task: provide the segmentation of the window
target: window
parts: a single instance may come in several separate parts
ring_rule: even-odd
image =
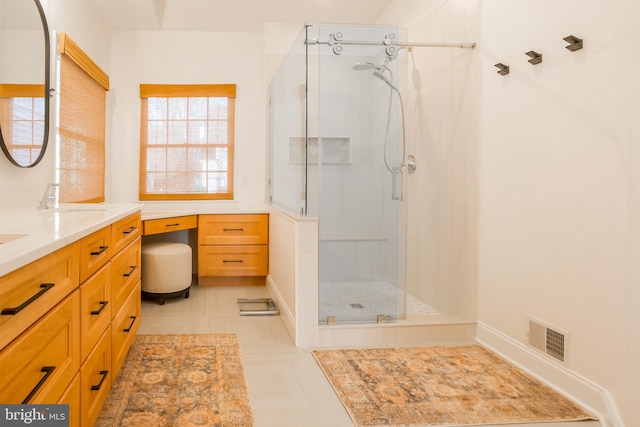
[[[109,88],[109,78],[66,34],[61,33],[59,42],[60,62],[59,134],[60,140],[57,164],[57,177],[60,184],[59,202],[104,202],[106,92]]]
[[[233,199],[234,131],[236,86],[232,84],[220,85],[155,85],[141,84],[140,89],[141,107],[140,200],[187,200],[210,199]]]
[[[41,149],[44,136],[44,85],[38,84],[0,84],[0,125],[7,148],[14,159],[21,165],[30,165],[37,159]]]

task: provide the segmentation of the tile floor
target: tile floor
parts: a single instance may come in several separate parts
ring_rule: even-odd
[[[308,349],[299,349],[294,346],[279,316],[240,316],[237,302],[238,298],[268,297],[265,287],[201,287],[193,286],[190,299],[179,298],[167,299],[163,307],[152,301],[142,301],[142,320],[138,334],[197,333],[233,333],[238,335],[240,343],[249,393],[255,420],[255,427],[350,427],[354,425]],[[574,423],[520,424],[517,427],[601,427],[599,422]]]

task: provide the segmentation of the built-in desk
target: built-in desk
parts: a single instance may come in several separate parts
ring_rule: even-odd
[[[268,269],[269,215],[263,212],[211,213],[147,212],[143,211],[143,235],[153,235],[182,230],[197,229],[197,259],[198,285],[203,286],[265,285]]]
[[[144,220],[143,231],[143,235],[151,235],[169,232],[191,229],[197,228],[198,222],[198,215],[187,215],[185,216],[173,216],[164,218]]]

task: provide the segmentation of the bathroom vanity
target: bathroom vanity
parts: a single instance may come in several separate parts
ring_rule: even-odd
[[[69,403],[71,427],[93,425],[137,331],[140,317],[140,256],[141,224],[140,204],[119,205],[71,205],[49,210],[28,209],[0,211],[0,235],[5,236],[5,242],[0,245],[0,401],[4,403]]]
[[[0,211],[0,403],[59,403],[70,404],[70,426],[89,426],[95,422],[135,336],[140,321],[141,251],[141,236],[179,230],[198,228],[198,272],[201,285],[234,284],[263,284],[268,271],[268,214],[255,210],[235,212],[145,212],[144,223],[141,204],[70,204],[48,209],[16,209]]]
[[[198,277],[198,286],[264,285],[268,273],[269,251],[269,214],[255,210],[239,210],[235,212],[194,211],[172,212],[143,212],[144,235],[153,235],[182,230],[197,229],[197,248],[192,248],[197,251]]]

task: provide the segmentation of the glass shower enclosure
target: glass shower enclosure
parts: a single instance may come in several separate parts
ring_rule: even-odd
[[[270,168],[269,190],[272,203],[296,215],[318,217],[318,324],[388,322],[404,317],[405,235],[405,198],[403,180],[405,171],[404,122],[400,84],[405,54],[395,45],[403,35],[396,26],[306,25],[272,79],[270,87]]]

